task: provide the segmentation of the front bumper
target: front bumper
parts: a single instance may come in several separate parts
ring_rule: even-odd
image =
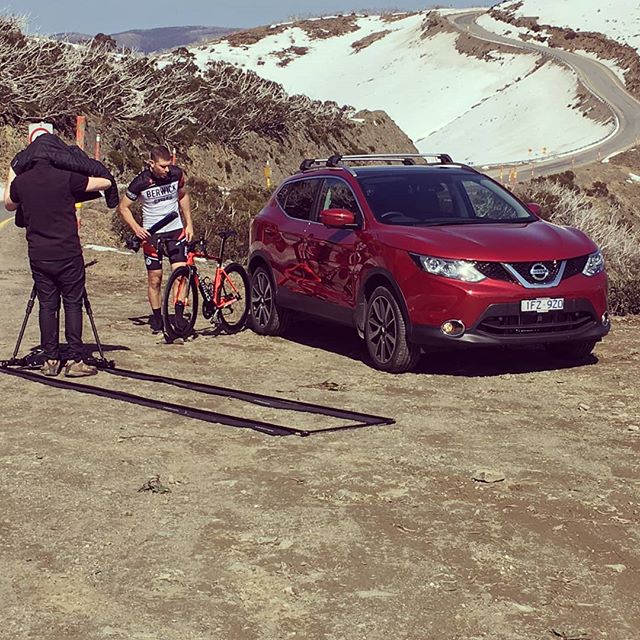
[[[565,308],[561,311],[552,311],[544,313],[521,313],[519,303],[501,303],[490,305],[475,324],[458,337],[447,336],[437,327],[428,325],[414,324],[411,331],[410,340],[414,343],[422,345],[448,344],[509,345],[522,345],[558,342],[599,340],[610,331],[610,321],[597,313],[590,301],[586,299],[571,299],[565,301]]]

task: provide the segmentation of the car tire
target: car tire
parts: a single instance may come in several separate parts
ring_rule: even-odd
[[[265,267],[259,267],[251,274],[250,295],[250,328],[256,333],[260,335],[278,336],[286,332],[290,324],[290,312],[276,304],[275,288],[271,275]]]
[[[420,346],[408,342],[406,323],[397,300],[391,291],[386,286],[378,286],[368,298],[365,313],[365,342],[374,367],[380,370],[395,373],[401,373],[409,371],[415,367],[420,357]]]
[[[545,346],[547,353],[554,358],[565,360],[579,360],[588,357],[592,352],[597,342],[592,340],[581,340],[562,343],[547,343]]]

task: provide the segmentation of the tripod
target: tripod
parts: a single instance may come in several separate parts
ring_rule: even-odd
[[[27,303],[25,314],[14,350],[12,357],[8,360],[0,361],[0,368],[17,367],[34,367],[33,363],[29,361],[29,357],[18,358],[19,351],[28,322],[30,316],[32,312],[37,294],[35,284],[31,291],[30,297]],[[83,293],[83,301],[85,310],[90,322],[93,334],[100,357],[94,357],[86,358],[87,363],[91,364],[99,368],[106,368],[111,369],[115,368],[115,361],[105,359],[103,348],[98,334],[86,288]],[[86,264],[85,269],[97,262],[95,260]]]

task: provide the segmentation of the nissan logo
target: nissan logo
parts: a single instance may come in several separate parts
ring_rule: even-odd
[[[539,281],[543,281],[549,276],[550,272],[548,268],[544,264],[540,263],[537,263],[532,266],[530,270],[530,274],[534,280]]]

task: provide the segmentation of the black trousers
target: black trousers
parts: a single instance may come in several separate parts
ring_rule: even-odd
[[[82,311],[85,288],[85,269],[82,254],[71,258],[60,260],[31,260],[30,262],[39,304],[39,319],[42,347],[46,358],[54,360],[60,359],[59,337],[59,314],[61,297],[64,306],[65,314],[65,335],[69,350],[68,359],[82,360],[84,356],[82,337],[83,316]]]

